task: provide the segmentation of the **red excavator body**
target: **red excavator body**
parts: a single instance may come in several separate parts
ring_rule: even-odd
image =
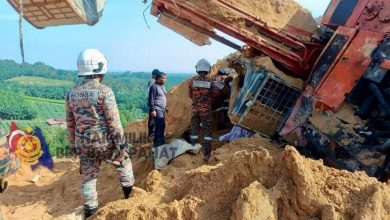
[[[253,88],[253,83],[247,84],[252,90],[244,87],[245,94],[239,95],[230,112],[234,123],[246,128],[270,136],[279,137],[312,150],[308,153],[324,159],[330,165],[351,170],[363,169],[371,175],[378,173],[378,169],[360,161],[357,155],[365,145],[380,145],[389,138],[390,122],[390,91],[389,87],[390,47],[390,0],[332,0],[322,19],[321,31],[315,35],[291,26],[281,29],[269,27],[265,22],[243,10],[230,1],[222,0],[210,0],[210,2],[240,17],[245,25],[237,26],[226,20],[209,13],[197,5],[187,1],[154,0],[151,12],[154,16],[166,17],[175,22],[241,51],[250,58],[262,54],[269,56],[277,67],[288,75],[305,80],[305,89],[300,91],[290,86],[288,80],[276,79],[269,75],[270,71],[260,78],[250,74],[251,80],[260,80],[257,87]],[[354,140],[346,144],[335,133],[330,132],[324,127],[326,123],[355,124],[348,129],[343,128],[337,131]],[[345,122],[343,118],[336,118],[339,111],[345,111],[345,107],[363,122]],[[322,123],[316,123],[315,111],[336,116]],[[245,50],[232,41],[223,37],[219,32],[224,33],[245,43]],[[301,36],[308,36],[310,40],[303,40]],[[382,134],[374,137],[367,134]],[[286,99],[290,100],[294,104],[289,104]],[[301,95],[296,96],[297,90]],[[256,31],[247,31],[251,28]]]

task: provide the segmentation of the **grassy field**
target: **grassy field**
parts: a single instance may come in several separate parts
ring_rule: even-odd
[[[26,96],[25,98],[29,103],[33,105],[36,110],[37,114],[37,119],[40,120],[56,118],[65,118],[64,101],[64,100],[47,99],[43,98],[35,97],[30,97]]]
[[[71,81],[52,79],[40,77],[21,76],[23,77],[16,77],[5,81],[8,82],[12,82],[17,83],[21,85],[35,85],[33,86],[41,85],[48,86],[46,85],[55,86],[66,86],[70,87],[75,84]]]
[[[62,105],[66,102],[63,100],[50,99],[37,97],[25,96],[25,99],[29,101],[39,102],[43,102],[57,104],[62,104]]]
[[[37,111],[38,113],[37,118],[42,119],[61,118],[65,118],[65,114],[64,105],[62,104],[57,104],[46,102],[35,102],[35,104],[39,110]]]

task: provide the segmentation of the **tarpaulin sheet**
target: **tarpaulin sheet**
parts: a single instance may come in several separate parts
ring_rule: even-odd
[[[200,144],[192,145],[183,140],[178,140],[176,139],[167,144],[151,149],[153,150],[155,169],[161,169],[165,167],[169,162],[170,161],[187,152],[194,153],[192,154],[197,154],[200,150],[201,149],[201,145]]]

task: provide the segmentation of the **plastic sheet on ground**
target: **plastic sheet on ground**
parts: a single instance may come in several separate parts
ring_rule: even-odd
[[[241,138],[249,138],[253,136],[254,134],[253,132],[249,131],[238,126],[234,126],[230,132],[224,135],[219,137],[219,141],[223,142],[224,141],[232,141]]]
[[[201,149],[201,145],[200,144],[192,145],[183,140],[180,140],[176,139],[174,140],[173,140],[168,144],[163,145],[152,149],[154,157],[155,170],[156,169],[161,169],[168,165],[169,161],[170,161],[187,152],[194,153],[192,154],[197,154],[200,150]]]

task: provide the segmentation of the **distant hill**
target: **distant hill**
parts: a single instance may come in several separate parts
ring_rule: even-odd
[[[74,85],[80,80],[76,71],[66,70],[60,70],[40,62],[32,64],[27,63],[19,64],[12,60],[0,60],[0,91],[18,94],[19,99],[24,96],[29,97],[23,105],[23,109],[30,108],[30,111],[24,110],[22,114],[16,107],[13,114],[8,114],[4,111],[0,111],[4,118],[21,120],[35,118],[63,116],[63,112],[61,112],[61,103],[57,102],[63,102],[66,91]],[[143,117],[147,111],[146,98],[147,92],[146,90],[147,84],[151,77],[151,74],[146,72],[128,72],[110,72],[105,75],[103,83],[112,88],[115,94],[124,124]],[[190,77],[190,75],[172,74],[168,74],[168,81],[165,88],[169,89]],[[8,100],[2,103],[9,109]],[[49,110],[44,110],[52,108],[54,110],[49,113]],[[41,98],[45,100],[36,100],[36,98]],[[30,98],[35,98],[34,102]]]
[[[70,87],[75,84],[74,83],[73,81],[64,80],[52,79],[41,77],[24,76],[20,77],[17,77],[6,80],[5,81],[5,82],[10,83],[17,83],[21,85],[30,85],[57,86],[65,86]]]
[[[77,81],[76,71],[58,70],[52,67],[41,62],[37,62],[33,64],[23,63],[25,64],[19,64],[12,60],[0,60],[0,81],[9,79],[22,76],[29,76],[42,77],[51,79],[55,79],[73,81]]]
[[[76,71],[60,70],[54,68],[41,62],[30,64],[27,63],[19,64],[11,60],[0,60],[0,129],[8,133],[11,121],[15,121],[21,129],[37,126],[41,128],[48,144],[52,155],[60,155],[56,149],[67,149],[69,146],[66,129],[63,125],[54,127],[47,124],[45,120],[55,118],[65,118],[64,103],[64,96],[67,91],[80,80]],[[147,84],[151,77],[151,73],[141,72],[109,72],[104,78],[103,83],[113,89],[118,105],[122,124],[125,125],[146,116],[148,111],[146,101],[147,92],[146,90]],[[168,82],[165,87],[168,89],[180,83],[184,80],[190,77],[190,75],[168,74]]]

